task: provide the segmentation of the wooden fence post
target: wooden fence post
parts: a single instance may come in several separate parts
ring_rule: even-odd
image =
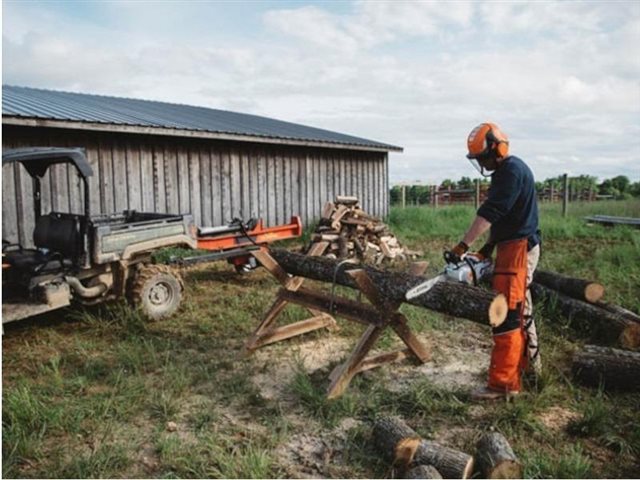
[[[402,194],[402,207],[403,209],[406,208],[406,186],[404,185],[402,185],[402,190],[401,188]]]
[[[569,189],[568,174],[565,173],[563,176],[563,195],[562,212],[562,216],[565,217],[567,216],[568,205],[569,199]]]
[[[475,191],[474,206],[476,210],[479,208],[480,202],[480,179],[476,179],[475,182]]]

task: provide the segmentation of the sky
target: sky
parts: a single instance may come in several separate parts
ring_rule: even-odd
[[[566,173],[595,175],[601,179],[623,174],[640,181],[640,1],[435,2],[372,1],[316,2],[295,1],[225,2],[106,2],[2,1],[2,79],[4,84],[166,101],[256,114],[331,130],[404,147],[404,153],[390,153],[390,181],[431,184],[450,178],[479,176],[465,157],[467,135],[479,122],[494,121],[509,136],[511,152],[528,162],[538,180]]]

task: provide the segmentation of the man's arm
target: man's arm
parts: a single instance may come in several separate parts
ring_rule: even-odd
[[[468,230],[463,237],[462,242],[469,246],[479,237],[491,228],[491,223],[483,217],[477,215],[476,217]]]

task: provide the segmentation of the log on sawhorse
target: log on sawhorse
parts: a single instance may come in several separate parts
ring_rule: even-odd
[[[247,341],[245,347],[248,354],[263,346],[290,338],[322,328],[336,326],[334,316],[338,316],[367,326],[351,354],[343,364],[337,366],[329,376],[330,382],[326,397],[330,399],[338,397],[344,393],[353,377],[360,372],[381,366],[387,363],[412,357],[422,364],[430,358],[430,352],[425,346],[412,332],[404,315],[398,312],[401,302],[388,302],[370,279],[364,270],[351,270],[347,273],[353,278],[360,292],[371,302],[365,303],[338,296],[328,294],[303,287],[304,277],[290,277],[266,250],[251,252],[256,258],[282,285],[274,302],[265,315],[257,328]],[[387,327],[392,329],[408,347],[402,350],[367,356]],[[304,306],[311,311],[314,316],[309,319],[286,326],[275,327],[276,320],[288,303]],[[308,256],[321,255],[327,247],[327,242],[321,242],[314,245]],[[422,274],[427,266],[425,262],[418,262],[410,266],[413,274]]]

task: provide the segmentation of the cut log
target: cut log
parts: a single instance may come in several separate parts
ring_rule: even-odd
[[[577,381],[585,385],[598,388],[602,385],[605,390],[632,391],[640,391],[640,353],[592,345],[587,345],[573,356],[572,372]]]
[[[419,465],[433,465],[444,478],[451,478],[464,479],[469,478],[473,471],[474,461],[473,457],[463,452],[423,439],[401,419],[397,417],[382,417],[375,421],[373,431],[374,442],[380,453],[390,460],[396,465],[406,469],[410,464]]]
[[[516,479],[523,478],[523,466],[515,455],[507,439],[501,434],[497,432],[490,432],[482,436],[476,445],[477,451],[475,458],[476,460],[476,468],[480,472],[481,478],[494,479]]]
[[[441,479],[443,478],[436,468],[431,465],[419,465],[408,470],[402,478],[407,479]]]
[[[595,305],[611,313],[622,317],[633,322],[640,323],[640,316],[633,312],[618,305],[606,302],[599,302]]]
[[[292,275],[328,282],[334,282],[352,288],[357,288],[356,283],[345,271],[356,268],[364,268],[372,281],[390,302],[405,302],[452,316],[466,319],[485,325],[498,326],[505,320],[507,312],[507,303],[504,296],[480,288],[453,282],[440,282],[424,294],[407,301],[405,297],[407,291],[426,280],[426,277],[397,272],[388,272],[369,267],[344,264],[336,271],[338,263],[326,257],[310,257],[280,249],[273,249],[270,253],[286,272]]]
[[[566,276],[553,272],[536,270],[534,274],[533,281],[576,299],[594,303],[600,301],[604,294],[604,287],[599,283]]]
[[[618,315],[613,314],[594,305],[572,298],[534,282],[530,286],[534,299],[547,298],[550,303],[556,305],[564,316],[573,320],[575,327],[583,323],[592,333],[593,338],[609,343],[618,341],[623,348],[635,349],[640,347],[640,324],[631,321]]]

